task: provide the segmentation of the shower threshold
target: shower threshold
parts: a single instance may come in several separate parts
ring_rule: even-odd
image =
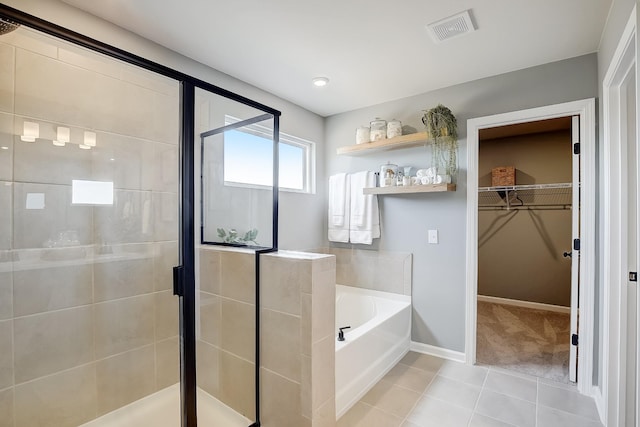
[[[78,427],[136,427],[143,426],[166,427],[180,427],[180,389],[178,383],[153,394],[106,414]],[[197,397],[198,407],[198,423],[203,426],[214,425],[233,427],[247,427],[252,422],[199,388]]]

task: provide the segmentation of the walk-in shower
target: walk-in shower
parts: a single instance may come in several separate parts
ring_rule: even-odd
[[[270,251],[277,245],[277,180],[255,189],[217,175],[230,141],[267,135],[272,154],[270,168],[277,168],[276,150],[279,112],[199,80],[64,29],[0,4],[0,285],[0,427],[46,426],[195,426],[198,418],[202,425],[259,426],[258,393],[233,387],[243,381],[258,384],[258,338],[255,311],[259,304],[254,275],[246,295],[217,294],[215,288],[196,288],[198,276],[208,268],[195,259],[201,240],[208,241],[209,233],[200,220],[215,227],[212,242],[232,247],[250,247],[252,272],[255,264],[255,252]],[[219,334],[220,327],[246,325],[241,343]],[[230,283],[245,273],[242,266],[230,266]],[[200,211],[200,171],[206,179]]]

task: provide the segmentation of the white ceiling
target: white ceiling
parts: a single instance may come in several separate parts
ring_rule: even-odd
[[[612,0],[287,0],[236,0],[226,1],[204,0],[105,0],[101,1],[63,0],[67,3],[107,20],[191,58],[325,116],[426,92],[464,82],[585,54],[597,51]],[[469,9],[478,31],[437,44],[432,42],[425,25]],[[314,87],[310,81],[317,76],[330,77],[329,85],[323,88]]]

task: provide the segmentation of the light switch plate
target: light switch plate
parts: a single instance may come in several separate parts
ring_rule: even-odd
[[[438,230],[428,230],[428,243],[431,244],[438,244]]]

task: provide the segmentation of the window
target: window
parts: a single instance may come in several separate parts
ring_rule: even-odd
[[[239,129],[227,131],[224,135],[224,177],[225,185],[236,185],[254,187],[273,186],[272,129],[254,124]],[[285,191],[308,193],[315,193],[315,144],[294,136],[280,133],[279,154],[279,189]],[[237,123],[239,119],[227,116],[226,124]]]

